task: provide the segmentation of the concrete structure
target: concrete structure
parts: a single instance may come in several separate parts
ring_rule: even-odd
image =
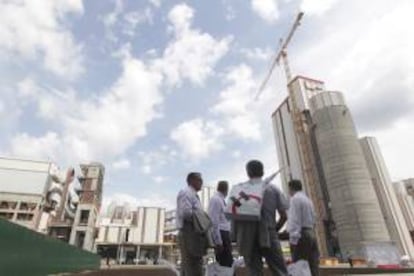
[[[149,260],[153,261],[161,258],[165,256],[164,252],[170,250],[173,244],[164,242],[165,209],[156,207],[139,207],[135,208],[131,211],[127,206],[123,206],[117,205],[112,213],[112,217],[106,217],[102,218],[99,224],[99,232],[96,241],[98,253],[102,256],[110,258],[121,264],[132,263],[145,262]]]
[[[44,233],[68,243],[74,244],[86,250],[93,251],[94,247],[95,226],[101,202],[104,167],[97,163],[81,165],[81,172],[71,168],[63,171],[50,161],[38,161],[7,158],[2,157],[0,161],[0,216],[39,232]]]
[[[375,251],[390,252],[394,255],[395,248],[391,246],[391,241],[379,203],[361,147],[358,141],[356,130],[349,110],[343,101],[342,95],[338,92],[324,92],[313,96],[310,100],[312,118],[315,125],[314,133],[317,144],[329,195],[332,214],[335,221],[340,245],[342,252],[370,259],[375,257]]]
[[[364,137],[359,140],[362,150],[364,154],[375,190],[377,194],[382,212],[392,240],[396,244],[403,255],[407,255],[414,259],[414,244],[412,240],[405,220],[394,188],[387,168],[376,139],[373,137]]]
[[[413,240],[414,242],[414,201],[412,197],[407,190],[407,182],[401,181],[394,183],[394,187],[396,191],[397,197],[405,220],[409,231],[410,231]]]
[[[339,255],[339,249],[329,204],[329,195],[326,188],[326,183],[317,145],[315,139],[312,118],[310,114],[310,106],[309,99],[314,95],[322,93],[325,89],[322,81],[317,80],[297,75],[288,85],[291,96],[287,97],[272,115],[272,121],[279,163],[279,167],[282,168],[281,175],[282,186],[284,191],[288,192],[288,182],[293,179],[300,179],[304,185],[304,190],[314,203],[317,220],[316,226],[318,243],[322,256],[333,255]],[[301,124],[300,131],[295,123],[294,108],[294,101],[298,109],[299,117],[295,119]],[[295,102],[291,97],[295,96]]]
[[[56,166],[52,163],[47,161],[42,161],[26,160],[0,157],[0,217],[4,218],[33,230],[41,232],[45,231],[47,220],[43,215],[43,207],[46,202],[46,194],[52,182],[51,174],[55,171],[52,169]]]
[[[203,186],[201,190],[198,194],[199,194],[200,201],[203,208],[206,212],[208,209],[208,208],[210,200],[215,193],[216,192],[216,188],[211,186]]]
[[[80,165],[82,173],[79,179],[82,189],[80,192],[80,200],[76,210],[76,213],[73,224],[70,239],[70,243],[83,249],[91,251],[94,250],[94,243],[97,230],[95,228],[96,223],[99,213],[102,201],[102,189],[105,170],[104,166],[99,163],[93,163],[89,164],[82,164]]]

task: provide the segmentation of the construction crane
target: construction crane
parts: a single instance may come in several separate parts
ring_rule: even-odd
[[[311,199],[315,206],[315,210],[318,218],[316,222],[316,233],[319,249],[322,255],[328,255],[326,240],[326,232],[323,220],[322,219],[326,217],[326,210],[317,193],[318,185],[318,177],[315,165],[315,160],[313,154],[313,149],[310,137],[310,128],[307,124],[307,118],[301,111],[298,105],[295,93],[291,85],[292,80],[292,76],[288,60],[287,48],[301,22],[304,13],[300,12],[297,16],[286,38],[280,40],[280,47],[263,82],[262,83],[255,98],[257,100],[265,88],[276,66],[282,61],[287,81],[287,85],[289,96],[292,106],[292,116],[297,144],[299,148],[301,164],[301,168],[304,176],[304,185]]]

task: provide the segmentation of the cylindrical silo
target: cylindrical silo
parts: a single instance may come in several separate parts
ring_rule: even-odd
[[[390,237],[382,215],[380,207],[360,144],[358,140],[356,130],[349,110],[345,104],[343,96],[340,92],[323,92],[312,97],[310,101],[316,139],[330,200],[331,211],[336,225],[337,233],[342,253],[362,257],[369,258],[370,252],[390,243]]]

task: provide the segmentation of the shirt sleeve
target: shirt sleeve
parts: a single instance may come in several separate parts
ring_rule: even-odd
[[[177,211],[180,212],[181,216],[183,220],[187,220],[191,218],[193,213],[193,205],[190,198],[187,193],[183,192],[182,192],[178,195],[177,202]]]
[[[290,205],[288,217],[288,224],[287,228],[289,233],[289,240],[291,244],[296,245],[301,237],[301,230],[302,226],[301,222],[300,201],[294,199],[293,197],[290,202]]]
[[[220,232],[219,227],[221,208],[221,204],[218,199],[214,197],[210,200],[209,207],[209,215],[212,222],[212,236],[214,244],[219,245],[223,244],[222,243],[221,235]]]

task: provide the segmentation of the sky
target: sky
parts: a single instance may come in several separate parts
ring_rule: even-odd
[[[249,1],[221,0],[197,1],[147,0],[136,1],[28,0],[0,0],[0,155],[53,161],[63,168],[85,162],[98,161],[105,164],[104,201],[127,201],[137,205],[174,207],[175,195],[185,184],[186,174],[190,171],[201,171],[206,185],[214,185],[220,178],[236,183],[245,179],[244,165],[249,159],[256,158],[264,162],[267,175],[277,170],[277,157],[270,115],[287,95],[285,76],[280,68],[276,68],[263,95],[255,101],[255,94],[269,67],[281,37],[285,36],[298,11],[306,12],[301,24],[289,47],[289,57],[293,73],[323,80],[327,89],[342,91],[351,110],[360,136],[376,136],[393,180],[413,177],[412,166],[414,131],[413,127],[414,87],[414,33],[413,1],[369,0],[253,0]]]

